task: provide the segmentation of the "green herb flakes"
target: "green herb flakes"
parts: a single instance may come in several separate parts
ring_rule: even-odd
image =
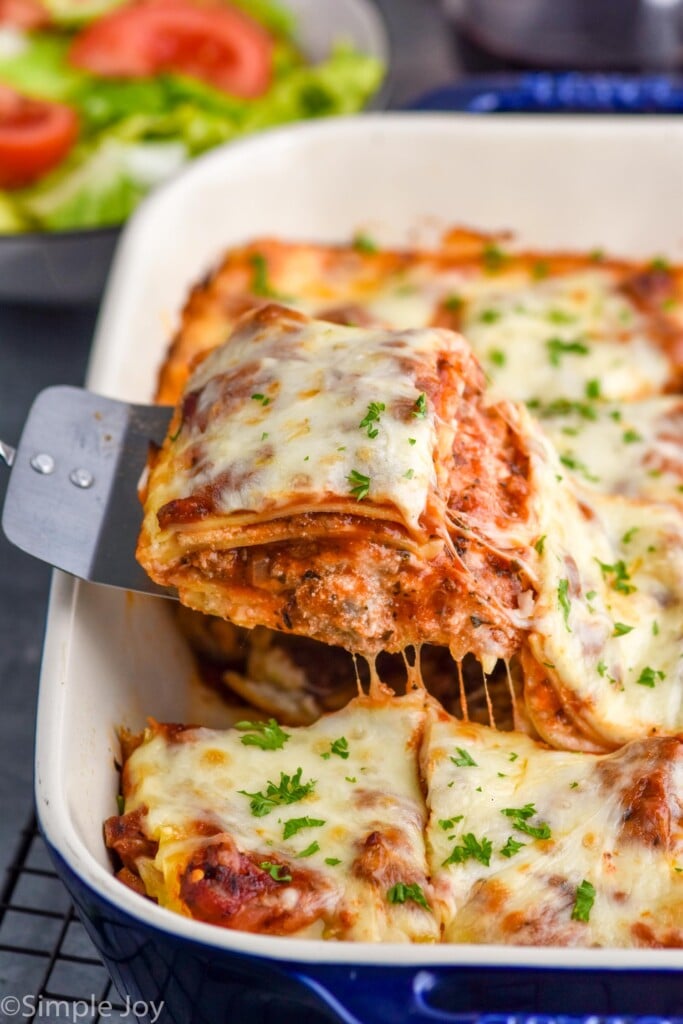
[[[270,813],[276,806],[298,802],[311,793],[315,787],[316,779],[302,784],[301,778],[303,769],[299,767],[293,777],[281,771],[278,785],[268,780],[265,794],[260,792],[252,793],[243,790],[237,791],[250,798],[250,809],[252,814],[257,817],[263,817]]]
[[[347,480],[350,485],[350,492],[359,502],[368,496],[371,482],[370,477],[363,474],[354,469],[347,475]]]
[[[501,848],[500,852],[503,857],[510,858],[516,854],[521,849],[527,845],[520,842],[510,836],[507,840],[505,846]]]
[[[567,578],[559,580],[557,591],[558,599],[558,604],[563,613],[565,626],[568,632],[572,632],[568,621],[571,609],[571,603],[568,594],[569,583]]]
[[[473,833],[467,833],[462,838],[462,845],[456,845],[450,855],[443,863],[444,866],[452,864],[459,864],[464,862],[469,859],[475,859],[485,866],[489,867],[492,850],[492,843],[488,838],[483,837],[479,840],[475,837]]]
[[[589,921],[591,911],[594,904],[596,892],[594,886],[588,881],[584,879],[577,888],[576,892],[575,901],[571,916],[572,920],[587,922]]]
[[[326,819],[317,819],[306,816],[300,818],[290,819],[284,823],[283,836],[284,840],[290,838],[303,829],[322,826],[326,823]]]
[[[260,867],[269,874],[271,878],[275,881],[284,883],[292,880],[292,876],[288,871],[286,867],[280,864],[268,861],[260,862]]]
[[[650,688],[654,688],[657,680],[663,680],[665,677],[665,673],[660,670],[656,670],[648,666],[643,668],[636,682],[636,683]]]
[[[478,766],[469,753],[462,748],[456,747],[458,758],[451,756],[450,760],[458,767],[463,767]]]
[[[243,721],[236,723],[235,728],[247,733],[240,738],[243,745],[259,747],[264,750],[273,750],[282,749],[291,735],[282,730],[276,720],[271,718],[266,722],[259,722]]]
[[[377,438],[379,432],[378,427],[380,420],[380,414],[386,410],[385,402],[369,402],[367,413],[358,426],[360,430],[367,428],[367,436],[371,439]]]
[[[402,904],[408,901],[414,902],[425,909],[430,911],[430,907],[422,889],[417,883],[410,883],[398,882],[387,891],[387,899],[389,903],[396,904]]]

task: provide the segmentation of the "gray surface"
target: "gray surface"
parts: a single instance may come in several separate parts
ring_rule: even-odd
[[[50,570],[12,548],[0,534],[0,691],[2,695],[0,718],[0,881],[17,845],[19,830],[31,813],[34,717]],[[91,309],[58,309],[0,304],[0,439],[15,443],[35,393],[50,384],[82,384],[96,313]],[[395,58],[391,99],[396,106],[453,77],[456,71],[450,36],[434,0],[377,0],[388,22]],[[0,502],[3,496],[9,472],[0,463]]]

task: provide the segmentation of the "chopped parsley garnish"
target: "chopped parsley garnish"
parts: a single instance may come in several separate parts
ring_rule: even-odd
[[[655,636],[659,635],[660,629],[657,620],[653,620],[652,625],[652,634]]]
[[[252,814],[257,817],[263,817],[270,813],[277,805],[290,804],[301,800],[312,792],[317,780],[311,780],[305,783],[301,782],[302,770],[301,766],[292,777],[282,771],[278,785],[268,780],[265,794],[260,792],[252,793],[240,790],[241,794],[250,798],[250,809]]]
[[[535,280],[540,280],[548,276],[550,270],[549,265],[546,261],[540,260],[535,262],[532,268],[532,275]]]
[[[320,851],[320,846],[317,841],[313,841],[307,848],[296,855],[297,859],[304,858],[310,856],[316,852]]]
[[[319,827],[326,823],[326,819],[317,819],[306,816],[300,818],[290,819],[284,823],[283,838],[288,839],[304,828]]]
[[[450,312],[456,312],[460,311],[464,304],[464,300],[460,295],[453,293],[445,298],[443,304],[445,309]]]
[[[596,558],[596,561],[600,567],[603,577],[613,589],[627,595],[634,592],[638,589],[629,582],[631,577],[627,570],[625,562],[621,559],[612,565],[604,563]]]
[[[622,434],[622,439],[624,443],[635,443],[639,442],[643,440],[642,436],[634,429],[628,429]]]
[[[410,438],[409,437],[408,442],[411,446],[414,446],[416,443],[416,438]]]
[[[393,904],[402,904],[409,900],[414,902],[426,909],[429,910],[430,908],[422,889],[418,884],[398,882],[387,891],[387,901]]]
[[[505,846],[501,848],[500,853],[507,858],[510,858],[526,845],[516,840],[510,836],[507,840]]]
[[[547,839],[551,837],[551,831],[550,827],[547,823],[542,822],[537,826],[530,825],[528,819],[534,816],[537,812],[534,803],[529,803],[520,808],[508,808],[500,810],[502,814],[512,819],[512,823],[514,828],[531,836],[536,839]]]
[[[638,531],[639,531],[639,527],[633,527],[622,535],[622,543],[626,544],[630,542]]]
[[[121,794],[117,794],[116,800],[117,802],[117,807],[119,815],[123,815],[125,812],[125,797]]]
[[[570,784],[570,788],[575,789],[576,787],[577,789],[579,785],[578,781],[572,781]]]
[[[459,815],[446,819],[439,819],[438,823],[441,828],[445,831],[449,831],[459,822],[463,819],[464,815]]]
[[[326,760],[330,758],[333,753],[343,759],[348,759],[349,755],[348,742],[345,737],[341,737],[331,743],[330,751],[322,754],[321,756]]]
[[[614,625],[614,631],[612,635],[615,637],[619,637],[627,634],[632,631],[634,627],[617,621]]]
[[[468,833],[463,836],[463,840],[461,845],[455,847],[449,856],[443,863],[443,865],[456,864],[462,863],[469,859],[474,859],[488,867],[490,863],[490,859],[492,852],[492,843],[488,838],[482,837],[480,841],[475,837],[473,833]]]
[[[464,749],[456,746],[456,750],[459,756],[456,758],[451,756],[451,760],[457,767],[478,766],[469,753]]]
[[[543,403],[540,399],[536,398],[526,402],[529,408],[543,418],[568,415],[574,412],[587,420],[593,421],[597,420],[596,408],[587,402],[576,401],[563,398],[556,399],[548,403]]]
[[[557,367],[561,366],[561,358],[565,355],[577,355],[584,356],[589,354],[589,347],[583,342],[579,340],[570,341],[566,341],[560,338],[554,337],[546,340],[546,347],[548,351],[550,362],[552,366]]]
[[[599,379],[591,379],[586,382],[585,389],[586,397],[590,399],[599,399],[601,396],[601,384]]]
[[[606,663],[602,660],[600,660],[596,667],[598,673],[601,677],[605,676],[607,671],[607,667]]]
[[[544,533],[534,544],[534,548],[539,555],[543,554],[544,547],[546,536]]]
[[[413,411],[413,417],[422,419],[426,418],[427,412],[426,395],[423,391],[415,402],[415,407]]]
[[[509,759],[512,763],[513,762],[517,760],[519,756],[519,754],[513,751],[509,755]]]
[[[666,258],[662,256],[656,256],[651,261],[649,265],[649,269],[655,271],[667,272],[670,268],[670,264]]]
[[[350,492],[359,502],[368,496],[371,482],[370,477],[363,474],[354,469],[347,475],[347,480],[351,486]]]
[[[663,680],[665,677],[665,673],[660,670],[655,670],[649,666],[644,668],[635,682],[641,685],[654,688],[657,680]]]
[[[287,882],[292,880],[292,875],[288,872],[286,866],[268,861],[260,862],[260,867],[269,874],[272,879],[278,882]]]
[[[247,731],[245,735],[240,738],[243,745],[255,746],[265,750],[273,750],[282,749],[291,736],[282,730],[276,720],[271,718],[266,722],[259,722],[243,721],[236,723],[235,728],[240,731]]]
[[[273,297],[277,294],[272,288],[268,279],[268,264],[266,259],[262,253],[253,253],[250,258],[250,262],[253,270],[252,285],[252,291],[254,294],[266,297]]]
[[[269,435],[268,432],[263,432],[261,437],[261,441],[263,441],[268,438]]]
[[[565,626],[568,632],[572,632],[569,623],[569,616],[571,608],[571,604],[568,592],[569,581],[566,578],[559,581],[557,591],[558,599],[558,603],[563,613]]]
[[[587,592],[585,596],[588,601],[592,601],[597,595],[597,593],[595,590],[591,590]]]
[[[485,309],[480,315],[479,319],[482,323],[489,324],[495,324],[500,320],[502,315],[501,312],[495,309]]]
[[[498,367],[502,367],[505,366],[507,358],[505,352],[497,349],[493,349],[488,352],[488,358],[492,364]]]
[[[554,324],[570,324],[576,322],[577,316],[560,309],[553,309],[548,312],[547,317],[548,321]]]
[[[353,243],[353,248],[358,252],[366,254],[375,254],[378,250],[378,245],[370,236],[364,233],[359,233],[354,236]]]
[[[571,916],[572,920],[576,920],[584,922],[588,922],[595,899],[596,892],[594,886],[588,881],[585,878],[578,887],[576,891],[575,901]]]
[[[260,403],[264,407],[270,404],[270,398],[265,395],[261,393],[255,393],[251,395],[251,399],[256,401]]]
[[[325,863],[331,866],[335,866],[341,863],[341,859],[334,857],[325,858]]]
[[[489,243],[484,248],[482,252],[482,258],[483,264],[486,270],[491,273],[495,273],[502,269],[509,257],[496,243]]]
[[[409,479],[407,480],[413,479],[414,475],[414,471],[411,467],[403,474],[404,478]]]
[[[600,262],[604,260],[605,254],[603,249],[599,248],[596,248],[590,251],[589,256],[590,260],[594,262]]]
[[[380,414],[386,410],[385,402],[370,402],[365,416],[359,425],[359,429],[367,428],[367,435],[371,440],[378,436],[379,431],[376,425],[380,423]]]
[[[599,482],[600,478],[591,473],[586,464],[578,459],[570,453],[566,453],[559,456],[561,463],[573,471],[581,473],[589,482]]]
[[[344,780],[350,783],[354,783],[358,782],[356,777],[347,776]]]

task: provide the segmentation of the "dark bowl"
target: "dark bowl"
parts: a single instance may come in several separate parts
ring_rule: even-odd
[[[0,302],[27,302],[39,304],[95,304],[100,299],[120,230],[119,225],[114,227],[55,232],[41,232],[0,235]],[[349,40],[359,51],[378,57],[388,70],[384,82],[367,107],[375,110],[387,105],[389,92],[390,47],[387,29],[377,7],[369,0],[286,0],[286,5],[294,12],[298,27],[297,42],[302,52],[314,63],[324,59],[338,39]]]

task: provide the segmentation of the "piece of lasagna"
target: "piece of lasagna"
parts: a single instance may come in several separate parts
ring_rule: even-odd
[[[240,723],[228,732],[152,724],[125,761],[122,776],[124,810],[105,824],[106,842],[121,861],[120,879],[167,907],[200,921],[257,933],[360,941],[473,942],[582,946],[683,947],[683,839],[679,825],[683,798],[683,744],[679,738],[643,739],[607,756],[553,751],[524,735],[456,721],[419,690],[399,699],[377,689],[308,727],[281,729],[274,720]]]
[[[123,863],[121,878],[168,908],[208,923],[259,933],[367,941],[437,941],[441,930],[432,909],[424,840],[426,812],[420,786],[416,754],[423,726],[423,701],[420,693],[397,699],[377,692],[373,698],[356,698],[346,708],[306,728],[283,729],[273,720],[240,723],[229,732],[153,724],[123,767],[122,781],[125,813],[107,821],[105,839]]]
[[[138,557],[152,579],[177,588],[182,603],[246,627],[259,626],[298,634],[370,656],[426,643],[446,646],[456,659],[473,652],[489,667],[520,648],[520,630],[528,625],[532,602],[528,565],[538,528],[529,511],[529,460],[537,445],[536,430],[524,408],[486,397],[482,372],[462,337],[441,328],[393,330],[335,325],[271,304],[243,317],[226,343],[205,357],[188,381],[165,443],[150,471]]]

